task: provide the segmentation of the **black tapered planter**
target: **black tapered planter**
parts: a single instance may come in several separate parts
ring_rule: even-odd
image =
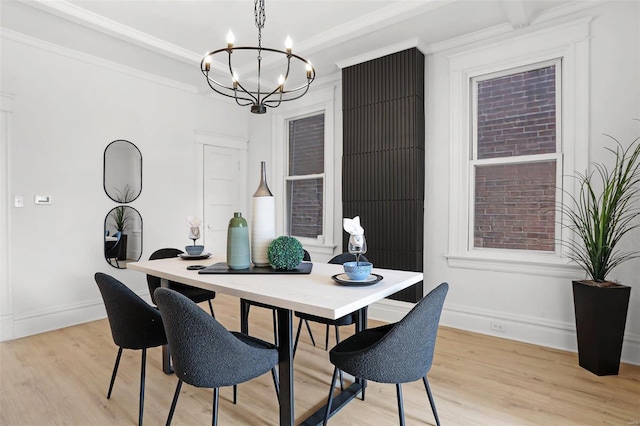
[[[121,234],[118,253],[117,259],[123,261],[127,259],[127,235],[125,234]]]
[[[584,281],[573,281],[573,289],[579,361],[580,366],[599,376],[618,374],[631,287],[617,284],[613,284],[606,287],[599,287]]]

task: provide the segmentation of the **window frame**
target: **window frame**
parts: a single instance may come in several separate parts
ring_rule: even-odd
[[[473,237],[474,175],[470,164],[473,159],[472,140],[474,130],[472,108],[474,79],[503,72],[508,73],[518,69],[556,60],[561,61],[561,100],[557,112],[557,143],[561,143],[561,150],[557,153],[559,160],[556,166],[562,187],[556,190],[558,202],[564,198],[564,193],[575,194],[574,181],[566,176],[576,170],[586,171],[588,163],[589,39],[589,28],[591,16],[536,31],[524,31],[517,35],[511,35],[493,43],[449,56],[450,98],[450,199],[449,246],[446,256],[449,267],[470,269],[568,277],[574,277],[577,267],[568,263],[564,247],[557,243],[555,252],[500,249],[473,249]],[[556,237],[558,241],[569,237],[561,223],[556,223]]]
[[[289,161],[290,155],[290,133],[288,130],[285,135],[285,139],[284,143],[286,163],[284,178],[284,190],[283,194],[285,201],[284,212],[284,221],[283,221],[285,233],[298,239],[304,244],[309,244],[315,242],[324,243],[327,230],[325,227],[327,221],[325,216],[327,210],[326,206],[327,202],[326,189],[326,169],[327,159],[324,157],[323,173],[319,173],[300,175],[290,175],[290,165]],[[290,234],[291,225],[288,221],[289,215],[289,207],[287,204],[288,199],[287,186],[289,182],[313,180],[316,179],[322,179],[323,197],[322,201],[323,205],[322,211],[323,215],[322,226],[323,234],[319,236],[315,239],[307,237],[303,237]],[[288,117],[284,119],[286,128],[289,129],[290,123],[298,120],[316,116],[325,113],[324,109],[305,114],[294,117]],[[324,154],[326,155],[326,129],[323,141]],[[324,120],[326,126],[326,116]]]
[[[287,185],[289,174],[289,122],[319,114],[324,113],[324,173],[317,175],[323,178],[323,235],[315,239],[302,237],[296,237],[309,252],[319,254],[332,256],[335,248],[334,211],[336,192],[334,175],[337,167],[334,155],[335,149],[335,85],[313,91],[296,101],[294,105],[280,106],[273,118],[273,142],[272,146],[275,169],[275,183],[281,196],[276,198],[276,230],[279,235],[284,235],[288,229],[287,218]],[[315,175],[304,175],[305,179],[310,177]]]
[[[516,251],[525,255],[529,255],[543,253],[547,254],[562,255],[562,245],[557,237],[553,251],[537,251],[522,249],[504,249],[480,247],[475,247],[475,221],[476,171],[479,166],[529,164],[537,162],[556,161],[556,189],[555,200],[560,200],[563,194],[562,189],[563,172],[562,115],[562,57],[529,64],[513,68],[505,69],[491,73],[472,77],[470,83],[471,96],[469,105],[470,109],[471,129],[469,142],[471,155],[468,162],[469,170],[469,212],[468,251],[472,253],[477,251],[488,252],[495,252],[494,256],[498,256],[506,251]],[[556,152],[552,153],[497,157],[478,159],[478,136],[477,127],[478,83],[497,78],[555,65],[555,95]],[[560,223],[561,219],[561,211],[555,211],[555,237],[560,236],[562,229]]]

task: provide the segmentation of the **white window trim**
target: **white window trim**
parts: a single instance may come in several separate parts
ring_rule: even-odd
[[[295,105],[280,106],[273,118],[273,154],[275,169],[275,184],[283,195],[276,204],[276,231],[278,235],[284,234],[286,229],[286,182],[288,158],[288,125],[289,121],[315,115],[324,112],[324,172],[322,176],[324,181],[323,198],[323,236],[316,239],[296,237],[308,251],[321,254],[332,255],[335,248],[334,239],[334,212],[333,208],[335,201],[335,163],[334,159],[335,145],[335,85],[310,93],[295,102]]]
[[[0,341],[6,341],[14,338],[13,288],[11,278],[12,274],[11,267],[11,248],[12,235],[10,223],[15,212],[17,216],[16,209],[9,209],[9,201],[11,185],[10,179],[11,175],[10,150],[10,143],[12,136],[12,115],[14,111],[15,96],[11,94],[0,92],[0,232],[3,236],[0,240]]]
[[[565,176],[576,170],[586,171],[588,162],[589,41],[589,27],[591,16],[552,27],[508,38],[492,44],[461,53],[449,56],[450,74],[450,131],[451,139],[450,162],[450,210],[448,264],[452,267],[485,270],[549,275],[563,277],[573,277],[578,267],[569,264],[561,249],[554,253],[518,250],[471,249],[472,189],[469,162],[471,158],[471,124],[472,79],[479,76],[562,58],[562,96],[560,119],[557,126],[562,144],[562,161],[558,166],[562,174],[563,189],[574,194],[573,180]],[[562,228],[556,227],[559,236]]]
[[[486,75],[472,79],[470,88],[472,93],[470,106],[473,113],[472,119],[471,142],[471,148],[472,152],[469,163],[469,205],[473,206],[475,202],[475,186],[476,178],[475,173],[478,166],[509,164],[530,164],[536,162],[556,161],[556,189],[555,200],[561,199],[562,195],[563,158],[562,153],[563,144],[562,137],[562,59],[556,58],[551,60],[531,64],[521,67],[502,70],[497,73]],[[478,102],[477,83],[483,81],[514,74],[543,68],[554,65],[556,74],[555,78],[556,106],[555,116],[556,130],[556,151],[551,153],[477,159],[478,154],[477,127],[477,113],[476,109]],[[501,255],[505,250],[474,247],[475,237],[475,208],[470,208],[469,215],[468,250],[477,253],[494,251],[496,255]],[[554,255],[561,256],[562,244],[556,239],[553,252],[519,250],[518,253],[526,254],[528,258],[532,254]],[[558,210],[555,214],[555,224],[554,235],[560,236],[562,231],[560,223],[561,215]]]

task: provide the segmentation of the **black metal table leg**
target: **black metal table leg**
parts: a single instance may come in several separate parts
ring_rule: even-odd
[[[360,309],[357,314],[356,327],[356,333],[362,332],[367,328],[368,314],[368,305]],[[366,380],[358,378],[356,378],[356,383],[361,385],[362,391],[362,398],[364,401],[364,396],[366,385]]]
[[[294,426],[294,389],[293,366],[293,343],[292,334],[293,322],[293,315],[292,310],[277,308],[278,322],[279,345],[278,347],[279,355],[280,411],[280,426]]]
[[[248,334],[248,318],[250,306],[248,302],[242,299],[240,301],[240,331],[244,334]]]
[[[165,374],[172,374],[173,370],[171,364],[170,353],[168,344],[162,345],[162,369]],[[161,278],[160,282],[162,288],[169,288],[169,282],[166,278]]]
[[[353,399],[360,393],[364,393],[366,386],[366,380],[356,378],[355,382],[332,398],[331,407],[331,411],[329,417],[333,416],[337,412]],[[315,426],[323,424],[324,417],[327,405],[324,405],[300,424],[303,426]],[[366,329],[367,325],[367,306],[357,311],[356,332],[360,332]]]

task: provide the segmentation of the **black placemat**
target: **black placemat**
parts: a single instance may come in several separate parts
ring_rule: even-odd
[[[312,262],[302,262],[296,269],[290,270],[278,270],[271,267],[257,267],[251,264],[250,268],[239,270],[229,269],[226,262],[219,262],[198,271],[199,274],[310,274],[313,266]]]

